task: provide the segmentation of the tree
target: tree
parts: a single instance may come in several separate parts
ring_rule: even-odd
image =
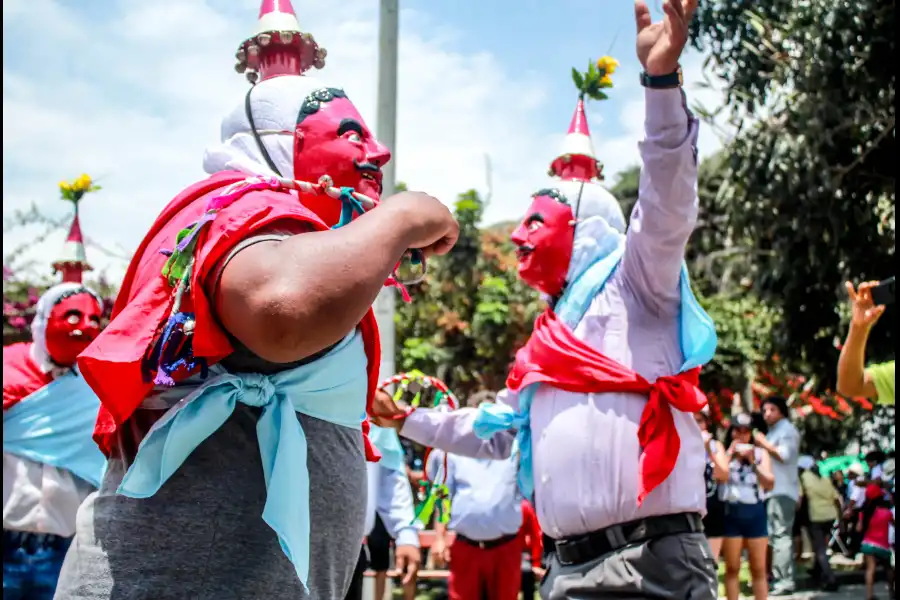
[[[431,259],[425,281],[409,290],[415,301],[408,304],[398,303],[396,314],[397,364],[404,370],[415,368],[435,374],[447,383],[461,399],[480,389],[498,390],[502,388],[515,352],[526,341],[540,306],[536,293],[518,280],[513,246],[509,239],[510,226],[506,225],[483,230],[478,227],[485,207],[477,192],[471,190],[459,196],[454,213],[460,225],[459,240],[451,252],[444,256]]]
[[[844,279],[879,279],[894,273],[894,172],[897,162],[894,131],[895,4],[884,0],[812,0],[800,3],[778,0],[758,3],[710,0],[699,7],[691,32],[694,45],[710,53],[709,68],[726,82],[726,104],[707,112],[707,117],[727,115],[738,134],[726,149],[724,177],[719,193],[731,232],[740,232],[753,254],[752,287],[763,300],[779,307],[784,317],[782,326],[773,331],[775,347],[798,364],[817,373],[828,385],[833,381],[837,354],[833,342],[844,334],[841,308]],[[893,355],[893,313],[889,311],[869,342],[871,358],[878,360]]]

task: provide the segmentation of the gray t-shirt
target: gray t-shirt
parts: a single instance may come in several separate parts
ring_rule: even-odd
[[[118,447],[99,492],[90,495],[78,513],[75,539],[65,560],[55,600],[253,600],[258,599],[335,600],[345,597],[362,544],[367,499],[366,468],[361,432],[297,413],[308,440],[308,468],[310,476],[310,567],[307,593],[281,548],[275,534],[262,519],[266,491],[256,432],[259,409],[238,404],[232,417],[196,449],[163,487],[149,499],[133,499],[115,494],[141,440],[155,421],[200,383],[196,377],[169,388],[157,388],[120,431]],[[268,363],[233,339],[234,353],[211,369],[270,374],[299,365]],[[290,235],[277,232],[245,240],[234,249],[218,271],[238,252],[252,244],[280,240]]]

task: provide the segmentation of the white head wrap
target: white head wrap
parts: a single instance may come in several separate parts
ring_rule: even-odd
[[[48,320],[54,306],[65,296],[81,291],[89,293],[96,299],[102,309],[103,301],[97,293],[81,284],[77,283],[61,283],[50,288],[39,298],[36,308],[36,313],[31,325],[31,330],[33,342],[31,348],[31,357],[44,373],[49,373],[60,368],[50,359],[46,341],[46,331]]]
[[[549,186],[558,189],[568,199],[577,220],[573,243],[573,249],[566,281],[572,281],[594,262],[598,256],[605,255],[618,245],[626,230],[626,221],[620,205],[614,196],[597,182],[555,181]]]
[[[250,98],[253,121],[260,138],[273,162],[283,177],[293,179],[293,164],[294,132],[300,108],[308,94],[327,86],[322,82],[309,76],[280,76],[260,82],[251,89]],[[246,99],[242,98],[239,104],[223,119],[221,127],[221,142],[206,148],[204,159],[204,171],[210,174],[228,170],[233,170],[252,175],[276,176],[268,165],[253,135],[245,105]]]

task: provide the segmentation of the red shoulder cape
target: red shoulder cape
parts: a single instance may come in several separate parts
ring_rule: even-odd
[[[109,325],[78,358],[79,369],[100,400],[101,405],[93,437],[104,454],[110,455],[117,431],[131,416],[153,387],[152,376],[148,379],[144,360],[169,316],[173,299],[173,289],[161,272],[167,259],[159,250],[174,248],[176,237],[181,230],[199,219],[206,211],[209,201],[230,185],[247,177],[237,172],[222,172],[187,188],[165,208],[150,229],[132,258],[117,298]],[[181,309],[195,314],[195,329],[192,337],[194,355],[212,365],[234,351],[226,335],[212,315],[212,299],[206,297],[204,285],[206,278],[219,262],[242,240],[277,220],[291,219],[306,223],[315,230],[324,230],[328,227],[291,193],[263,190],[249,192],[221,210],[199,235],[189,297],[184,299]],[[368,387],[367,408],[370,413],[378,378],[380,359],[380,343],[374,314],[371,308],[360,324],[368,360]],[[379,456],[368,438],[368,421],[363,426],[367,459],[376,461]]]
[[[53,378],[49,373],[44,373],[31,357],[31,342],[23,342],[10,345],[3,348],[3,410],[7,410],[36,391],[52,382]]]

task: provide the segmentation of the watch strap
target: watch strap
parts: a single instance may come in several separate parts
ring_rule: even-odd
[[[646,72],[642,72],[640,76],[641,86],[652,89],[671,89],[683,87],[683,80],[682,71],[680,68],[673,72],[665,75],[656,76],[647,74]]]

